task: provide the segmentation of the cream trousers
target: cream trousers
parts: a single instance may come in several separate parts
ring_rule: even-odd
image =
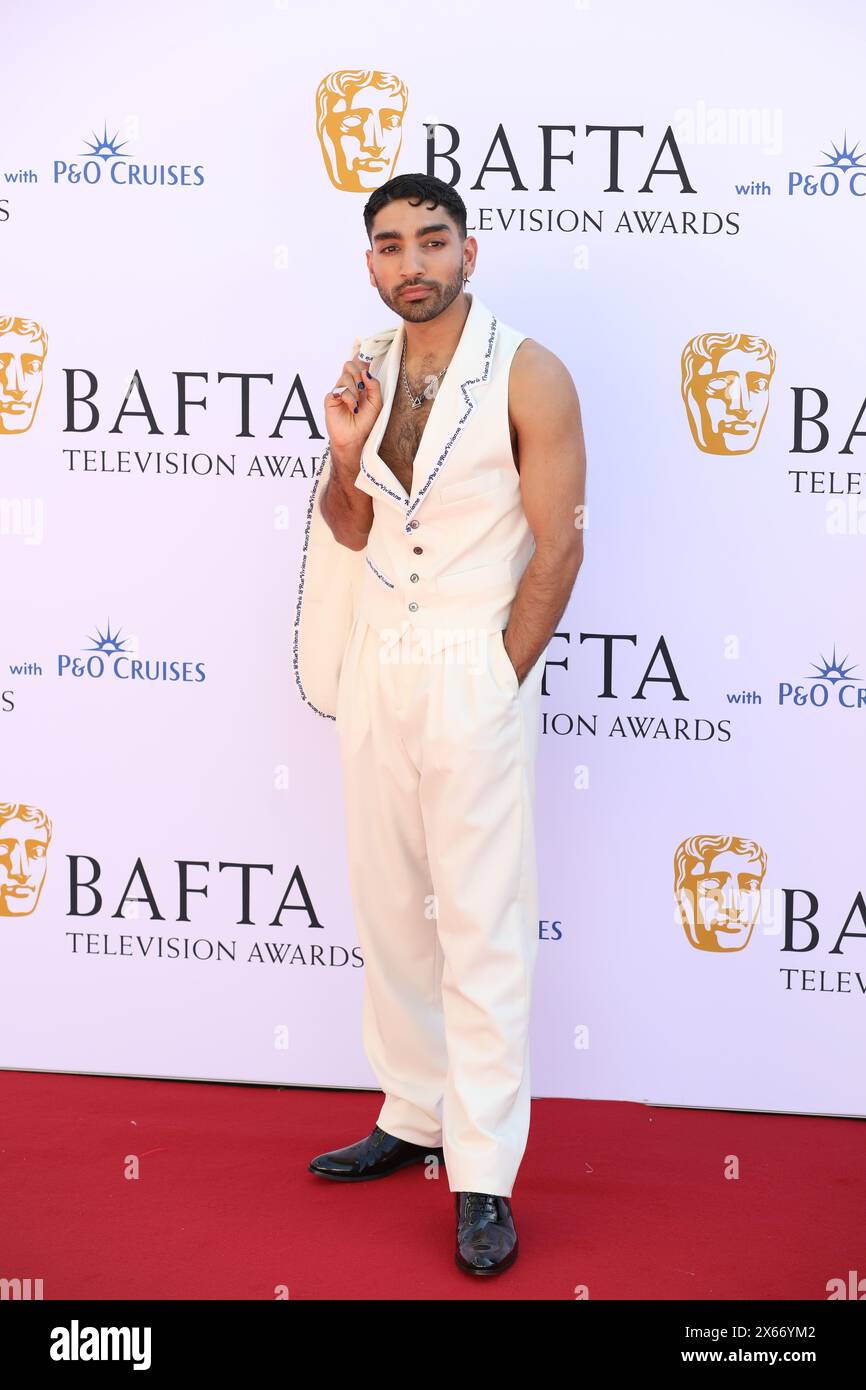
[[[510,1195],[528,1139],[530,1112],[529,1023],[539,917],[534,827],[535,767],[544,652],[520,685],[499,632],[479,634],[431,656],[410,629],[390,645],[359,616],[350,631],[339,680],[336,715],[341,751],[350,885],[364,965],[363,1036],[367,1057],[386,1097],[376,1122],[388,1133],[418,1144],[443,1147],[450,1190]]]

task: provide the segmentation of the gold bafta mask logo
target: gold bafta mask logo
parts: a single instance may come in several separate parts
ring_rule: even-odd
[[[692,837],[680,843],[675,854],[675,895],[682,923],[690,944],[700,950],[725,953],[741,950],[748,944],[760,909],[761,890],[766,867],[766,852],[753,840],[730,836],[705,835]]]
[[[702,452],[723,455],[745,454],[754,448],[760,435],[769,402],[769,389],[776,362],[776,352],[765,339],[749,335],[708,333],[693,338],[683,350],[681,361],[681,390],[693,439]]]
[[[393,176],[402,140],[402,127],[408,99],[407,89],[402,80],[392,74],[373,70],[342,70],[327,75],[320,83],[316,95],[316,119],[317,133],[328,174],[335,187],[344,191],[370,193]]]
[[[0,318],[0,434],[12,435],[26,432],[31,427],[42,390],[44,360],[47,353],[47,336],[44,329],[34,320],[7,316]]]
[[[0,803],[0,917],[19,917],[31,914],[37,905],[43,884],[47,865],[47,852],[52,833],[51,823],[45,812],[35,806],[13,803]]]

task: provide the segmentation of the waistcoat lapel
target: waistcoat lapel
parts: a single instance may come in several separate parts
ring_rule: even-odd
[[[382,395],[383,406],[362,451],[361,469],[355,485],[376,499],[387,499],[404,513],[409,500],[404,489],[378,452],[386,428],[395,391],[399,376],[405,330],[402,321],[395,330],[381,368],[377,375]]]
[[[435,483],[452,452],[470,425],[478,403],[478,396],[490,378],[497,335],[497,319],[474,293],[457,347],[444,377],[440,383],[426,422],[414,463],[412,489],[410,497],[378,452],[388,423],[396,391],[402,389],[401,364],[406,324],[402,319],[389,346],[379,377],[384,405],[362,452],[361,470],[355,486],[400,508],[407,520],[414,516]]]

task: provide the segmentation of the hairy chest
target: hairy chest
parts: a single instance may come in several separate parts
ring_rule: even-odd
[[[425,400],[420,407],[413,407],[407,396],[398,392],[395,396],[386,428],[378,451],[382,459],[403,487],[407,494],[411,494],[414,464],[429,415],[434,402],[434,397]],[[516,429],[509,416],[509,427],[513,460],[519,474],[518,438]]]

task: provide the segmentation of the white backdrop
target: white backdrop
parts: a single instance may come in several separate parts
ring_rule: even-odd
[[[5,6],[5,123],[0,155],[0,1022],[2,1067],[362,1087],[376,1085],[360,1044],[362,965],[348,897],[336,728],[301,699],[290,661],[305,513],[324,438],[322,400],[355,337],[394,322],[367,279],[362,208],[371,190],[398,172],[427,171],[458,185],[480,248],[473,288],[501,319],[545,343],[570,366],[581,397],[589,461],[586,561],[548,654],[538,772],[538,829],[542,916],[533,1031],[533,1094],[862,1115],[866,929],[862,889],[866,687],[862,258],[866,175],[860,6],[730,2],[719,19],[676,3],[545,4],[528,25],[524,4],[403,6],[154,2],[146,12],[97,0],[34,11],[19,1]],[[397,111],[374,125],[317,118],[320,83],[348,72],[349,107]],[[706,334],[696,382],[696,436],[680,386],[683,349]],[[702,928],[687,931],[675,901],[675,860],[685,844],[685,888],[698,894]],[[186,421],[178,417],[178,372],[188,377]]]

